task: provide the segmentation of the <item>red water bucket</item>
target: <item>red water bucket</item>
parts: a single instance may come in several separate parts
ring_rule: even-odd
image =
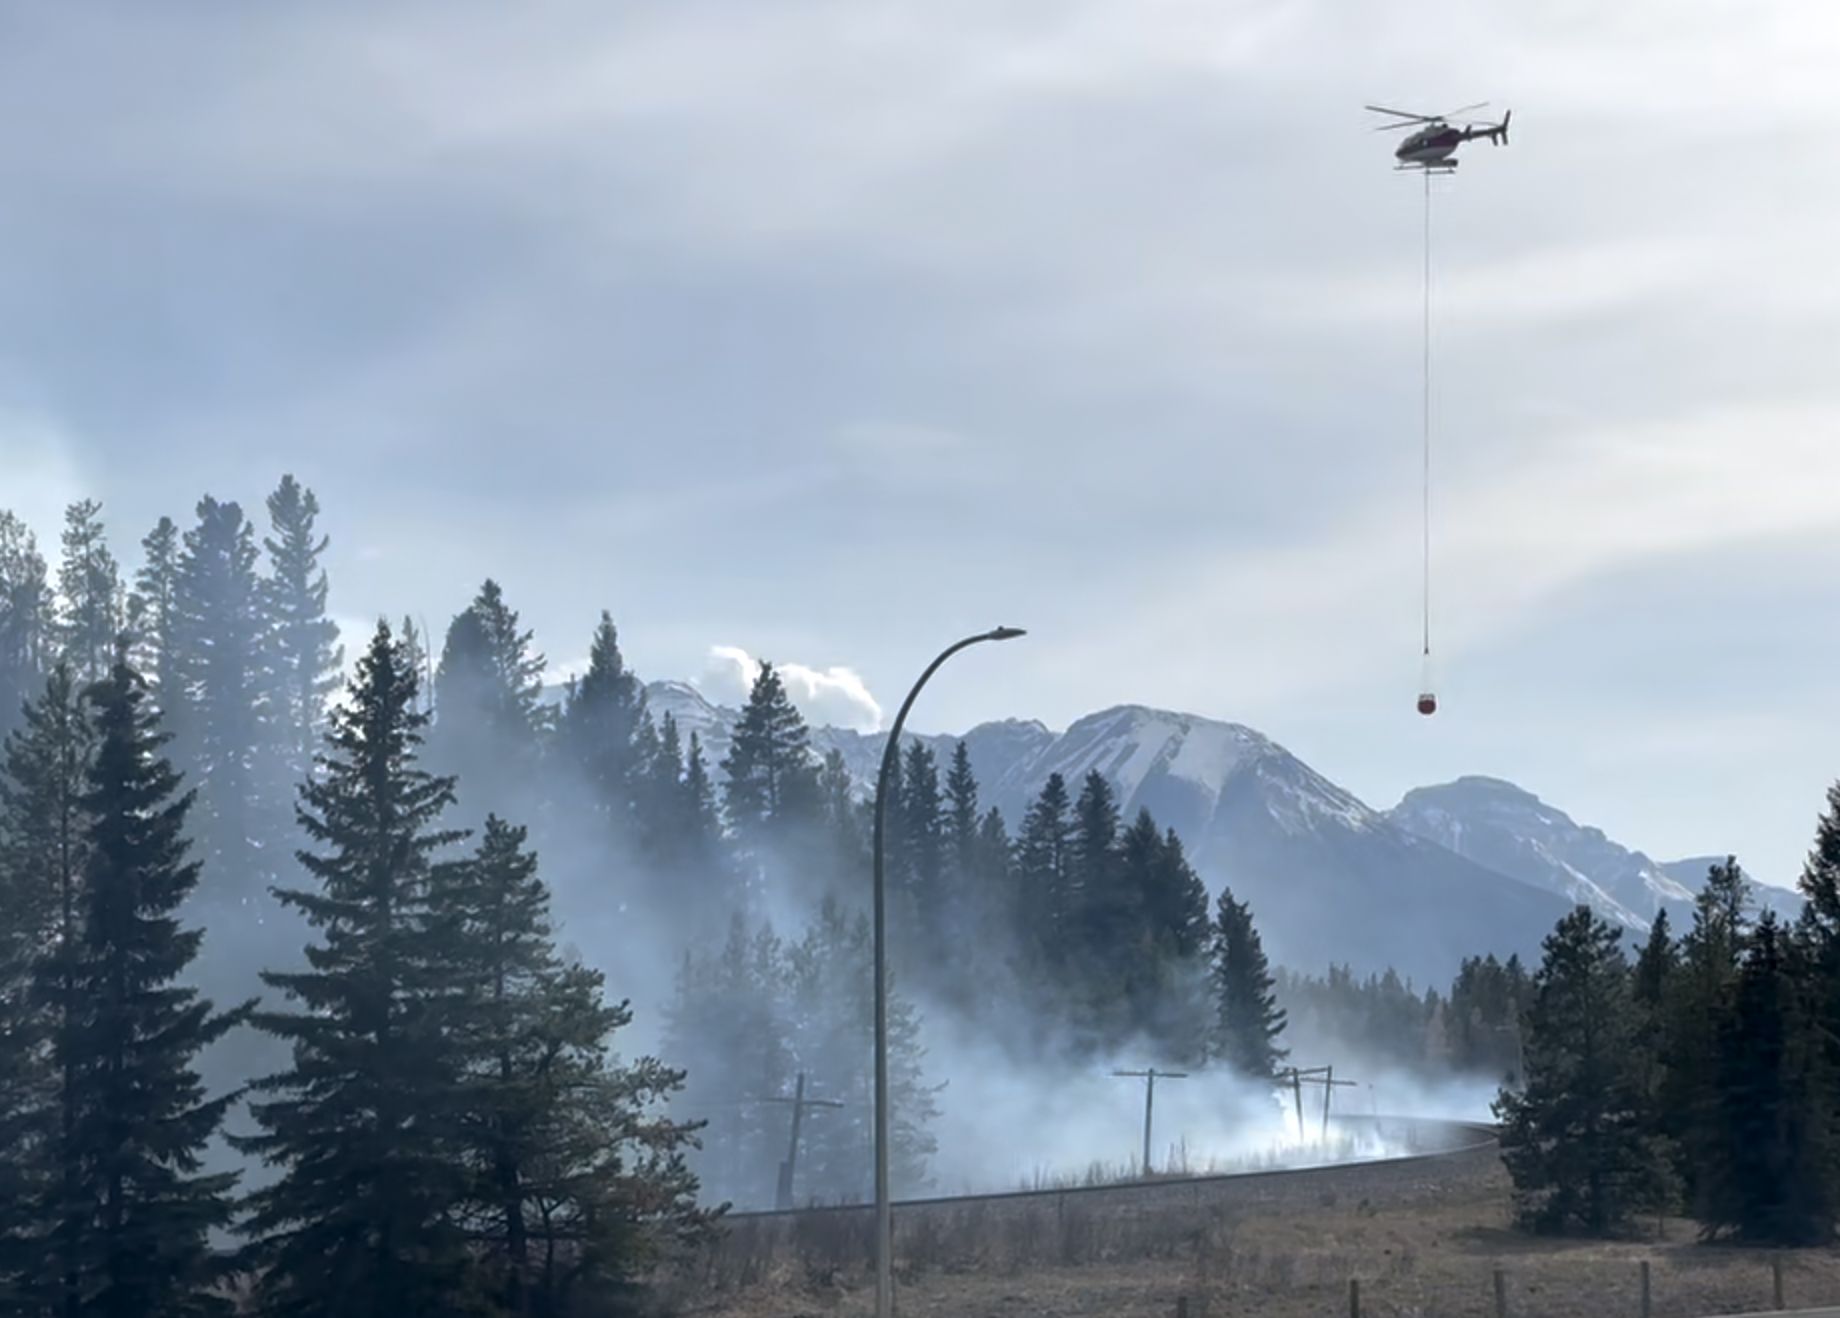
[[[1417,702],[1417,709],[1420,714],[1428,716],[1435,714],[1437,707],[1437,699],[1434,693],[1424,692],[1419,695]]]

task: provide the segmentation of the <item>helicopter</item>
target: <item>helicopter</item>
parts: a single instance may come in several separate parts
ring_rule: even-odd
[[[1398,170],[1444,173],[1454,172],[1458,163],[1454,151],[1465,142],[1486,137],[1495,146],[1507,143],[1511,110],[1505,112],[1499,123],[1465,123],[1455,127],[1448,121],[1459,115],[1486,107],[1488,102],[1481,102],[1443,114],[1424,114],[1407,112],[1376,105],[1366,105],[1368,111],[1396,117],[1397,122],[1382,125],[1375,131],[1390,131],[1419,126],[1401,144],[1395,152]]]

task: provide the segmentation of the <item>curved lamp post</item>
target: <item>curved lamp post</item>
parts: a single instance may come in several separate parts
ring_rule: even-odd
[[[873,831],[874,1108],[874,1174],[877,1289],[875,1311],[877,1318],[892,1318],[891,1217],[888,1152],[889,1122],[884,852],[885,800],[888,781],[899,752],[899,737],[908,714],[921,690],[948,658],[971,646],[983,642],[1011,640],[1026,634],[1021,628],[1000,627],[963,639],[948,647],[927,667],[903,701],[889,734],[876,783]]]

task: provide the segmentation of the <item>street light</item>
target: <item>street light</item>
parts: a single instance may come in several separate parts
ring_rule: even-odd
[[[889,1128],[884,852],[885,802],[887,785],[899,752],[899,736],[916,697],[935,673],[952,655],[981,642],[1010,640],[1026,634],[1021,628],[1000,627],[963,639],[948,647],[927,667],[903,701],[889,734],[877,778],[873,830],[874,1114],[876,1268],[877,1272],[876,1318],[892,1318],[891,1213],[888,1160]]]

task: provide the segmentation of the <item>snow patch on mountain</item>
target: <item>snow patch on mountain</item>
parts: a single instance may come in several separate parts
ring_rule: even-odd
[[[1397,825],[1479,863],[1595,908],[1606,917],[1636,931],[1645,931],[1659,909],[1690,907],[1693,894],[1666,867],[1613,841],[1598,828],[1583,825],[1526,790],[1499,779],[1473,776],[1410,792],[1387,816]]]

